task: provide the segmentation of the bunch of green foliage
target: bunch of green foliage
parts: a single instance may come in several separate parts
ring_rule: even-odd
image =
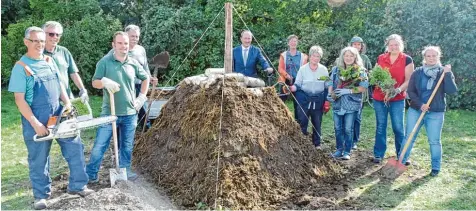
[[[339,78],[342,82],[355,81],[361,81],[360,76],[360,70],[359,66],[355,65],[352,65],[346,68],[339,67]]]
[[[325,81],[331,80],[330,79],[330,77],[328,76],[322,76],[318,78],[318,80]]]
[[[388,69],[386,68],[382,68],[381,66],[377,65],[371,70],[370,75],[370,85],[374,85],[379,87],[385,95],[386,99],[390,96],[392,91],[395,89],[394,86],[396,83],[395,79],[393,79]]]

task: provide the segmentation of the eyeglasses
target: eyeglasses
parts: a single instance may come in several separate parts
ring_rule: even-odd
[[[60,37],[63,35],[59,33],[48,33],[49,36],[52,37],[57,36],[55,37]]]
[[[44,44],[45,42],[45,40],[38,40],[26,39],[29,40],[31,42],[33,42],[37,44],[41,44],[39,43]]]

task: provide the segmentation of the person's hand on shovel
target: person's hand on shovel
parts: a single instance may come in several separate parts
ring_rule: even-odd
[[[448,73],[451,72],[451,64],[448,64],[444,66],[443,71],[444,73]]]
[[[120,85],[114,81],[108,78],[104,77],[101,80],[102,84],[109,92],[114,93],[119,91],[120,89]]]
[[[423,112],[427,112],[429,109],[430,108],[428,104],[423,104],[421,107],[421,111]]]
[[[153,86],[154,88],[158,83],[158,78],[157,77],[153,77],[153,75],[150,79],[150,82]]]

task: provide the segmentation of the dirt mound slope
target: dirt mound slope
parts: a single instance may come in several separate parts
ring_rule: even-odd
[[[283,203],[295,201],[296,193],[320,183],[332,182],[341,178],[343,168],[331,160],[329,155],[315,149],[308,137],[303,136],[298,125],[285,105],[276,94],[274,88],[244,88],[240,77],[229,77],[222,75],[215,75],[211,77],[198,77],[182,81],[176,91],[163,108],[160,115],[150,130],[136,141],[134,152],[134,166],[154,179],[155,183],[164,188],[177,205],[192,209],[199,201],[213,207],[215,202],[220,206],[233,209],[276,209],[282,207]],[[220,132],[220,116],[222,124]]]

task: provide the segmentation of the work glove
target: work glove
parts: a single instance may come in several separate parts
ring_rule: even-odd
[[[70,103],[68,103],[64,105],[64,113],[67,114],[71,112],[72,110],[72,104]]]
[[[326,113],[330,110],[330,102],[329,101],[325,101],[325,103],[323,105],[323,112]]]
[[[146,101],[147,99],[146,95],[145,95],[141,93],[140,93],[138,97],[134,100],[134,107],[136,111],[139,111],[140,109]]]
[[[352,94],[352,93],[351,89],[336,89],[334,92],[337,97],[340,97],[344,95],[351,94]]]
[[[333,93],[329,92],[326,98],[328,102],[334,102],[334,100],[332,96],[332,94]]]
[[[89,101],[89,97],[86,89],[82,88],[84,89],[81,89],[79,93],[79,97],[81,98],[81,102],[84,103],[88,102]]]
[[[113,93],[118,92],[120,89],[120,85],[112,80],[108,78],[104,77],[101,80],[102,83],[105,89],[106,88],[109,92]]]

